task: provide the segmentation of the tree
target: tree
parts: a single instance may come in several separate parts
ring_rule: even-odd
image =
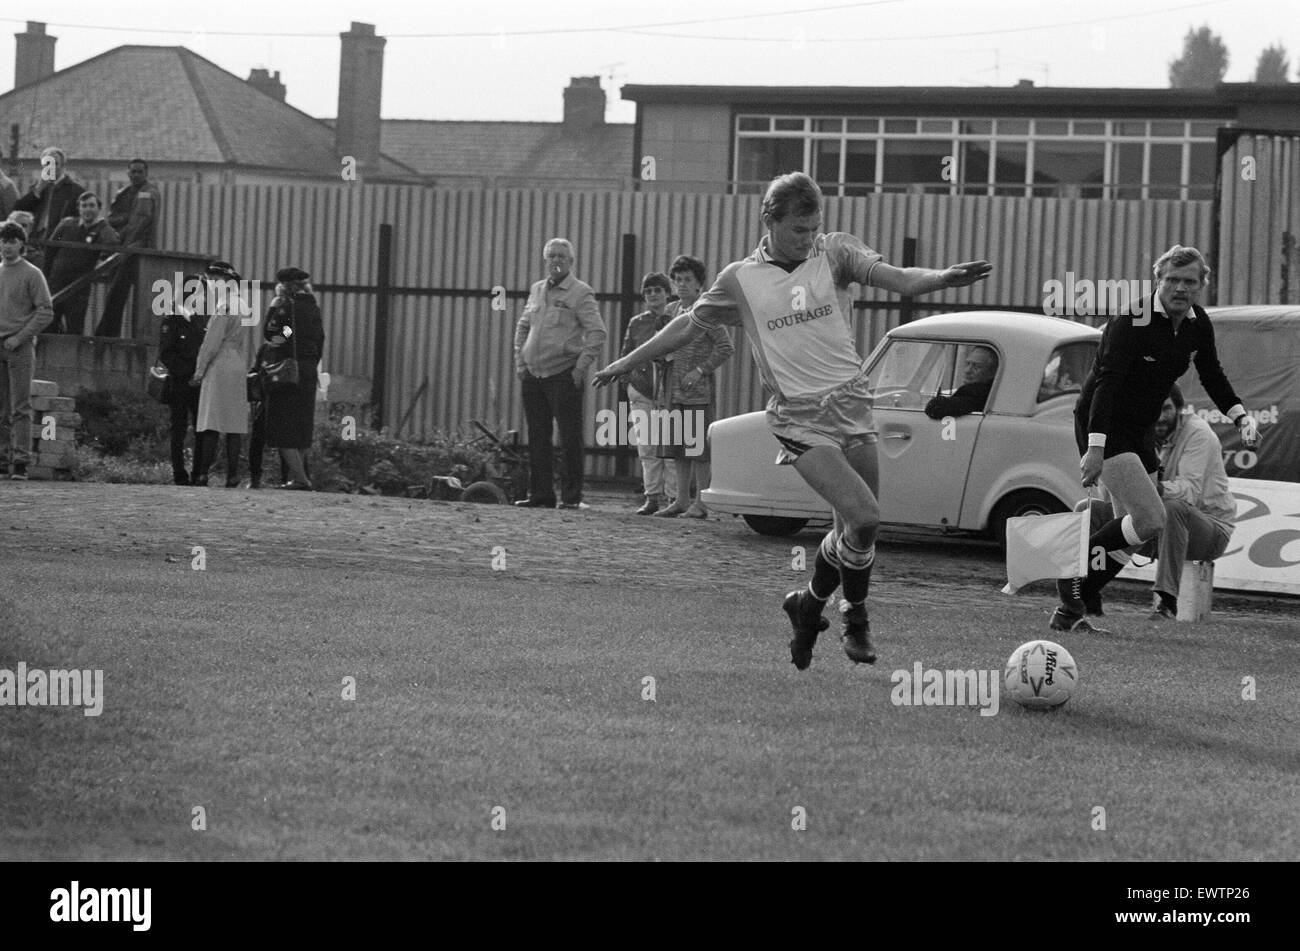
[[[1185,37],[1182,56],[1169,64],[1169,77],[1171,88],[1210,88],[1221,82],[1228,68],[1228,51],[1221,38],[1212,33],[1207,24],[1196,30],[1190,29]]]
[[[1261,53],[1257,62],[1254,82],[1258,84],[1283,84],[1288,83],[1289,61],[1284,47],[1280,42],[1272,46],[1265,48]]]

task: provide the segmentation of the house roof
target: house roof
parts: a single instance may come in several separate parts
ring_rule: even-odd
[[[428,176],[567,180],[584,182],[625,180],[632,172],[634,124],[600,124],[580,129],[563,123],[498,121],[389,120],[382,121],[381,146],[384,153]]]
[[[184,47],[129,45],[116,48],[0,96],[0,128],[20,125],[21,154],[35,154],[43,145],[58,144],[73,161],[123,161],[138,154],[152,162],[210,163],[336,178],[340,170],[332,127],[266,93]],[[415,171],[384,155],[374,177],[408,179],[416,177]]]

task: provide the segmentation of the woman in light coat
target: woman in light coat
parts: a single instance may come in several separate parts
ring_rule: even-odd
[[[205,276],[209,283],[205,300],[213,304],[203,343],[198,355],[192,385],[201,387],[196,426],[196,455],[192,483],[204,486],[208,485],[208,471],[215,460],[220,433],[226,433],[227,487],[235,487],[239,484],[238,463],[243,435],[249,431],[246,377],[251,360],[250,335],[242,320],[243,300],[227,288],[225,292],[212,292],[214,282],[240,281],[240,275],[226,262],[215,262],[206,269]]]

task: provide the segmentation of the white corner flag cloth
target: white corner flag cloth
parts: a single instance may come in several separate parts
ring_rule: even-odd
[[[1050,515],[1010,518],[1007,522],[1006,557],[1008,584],[1000,590],[1005,594],[1015,594],[1021,587],[1038,580],[1083,577],[1087,576],[1090,529],[1090,506],[1083,506],[1084,510]]]

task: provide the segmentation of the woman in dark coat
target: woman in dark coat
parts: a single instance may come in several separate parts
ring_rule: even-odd
[[[303,490],[313,489],[304,470],[303,452],[310,449],[313,433],[318,364],[323,353],[324,335],[321,313],[309,282],[309,275],[300,268],[290,267],[277,271],[277,281],[284,285],[284,294],[273,300],[263,326],[263,334],[270,345],[265,359],[271,363],[295,356],[298,363],[298,383],[290,389],[266,393],[266,445],[279,449],[290,479],[279,488]]]

